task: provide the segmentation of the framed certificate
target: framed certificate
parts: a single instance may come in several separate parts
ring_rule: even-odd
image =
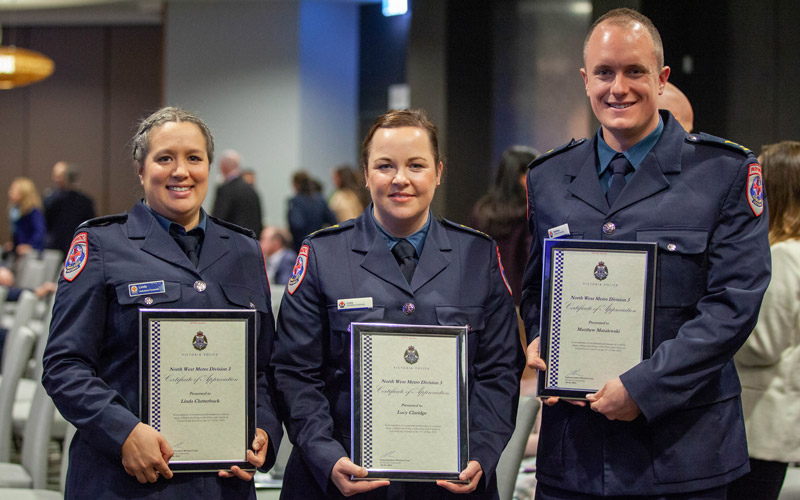
[[[546,361],[547,369],[538,379],[538,396],[556,396],[564,398],[585,399],[586,394],[596,392],[608,381],[617,377],[651,355],[655,289],[656,243],[544,239],[542,299],[540,330],[540,356]]]
[[[236,465],[245,470],[256,469],[245,459],[256,430],[255,367],[256,311],[243,309],[227,310],[200,310],[140,309],[141,348],[140,353],[140,419],[161,433],[175,450],[168,467],[175,472],[215,471]]]
[[[368,476],[364,480],[434,481],[438,479],[457,481],[468,460],[468,415],[466,358],[467,354],[467,327],[351,323],[352,362],[351,370],[352,394],[352,461],[368,470]]]

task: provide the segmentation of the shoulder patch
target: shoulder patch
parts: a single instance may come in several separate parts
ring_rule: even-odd
[[[71,282],[77,277],[84,268],[88,259],[88,238],[86,232],[80,232],[73,239],[65,261],[63,273],[64,279]]]
[[[85,221],[78,226],[78,228],[82,228],[104,226],[111,224],[118,223],[124,223],[127,219],[128,215],[127,212],[123,212],[123,213],[98,217]]]
[[[685,140],[689,142],[721,146],[744,155],[744,156],[748,156],[754,153],[749,149],[732,141],[727,140],[710,134],[702,133],[692,133],[687,136]]]
[[[763,190],[762,169],[759,163],[753,162],[748,165],[747,191],[746,195],[748,203],[756,217],[758,217],[763,213],[764,197]]]
[[[462,230],[466,232],[480,236],[487,239],[492,240],[491,236],[485,233],[478,230],[446,219],[442,217],[438,220],[447,226]]]
[[[209,220],[210,219],[217,224],[226,228],[245,235],[249,237],[254,239],[258,239],[258,237],[253,230],[249,229],[215,217],[209,215]]]
[[[308,257],[309,245],[303,245],[300,250],[291,276],[287,284],[287,291],[291,296],[297,290],[302,282],[307,271],[308,263]]]
[[[338,224],[319,229],[313,232],[306,236],[307,239],[313,238],[319,236],[330,234],[334,234],[342,230],[352,226],[354,218],[349,220],[341,223],[342,224]]]
[[[550,150],[543,154],[539,156],[531,162],[528,168],[533,168],[540,164],[546,160],[571,149],[584,143],[587,139],[583,138],[576,141],[573,137],[570,142],[566,144]]]

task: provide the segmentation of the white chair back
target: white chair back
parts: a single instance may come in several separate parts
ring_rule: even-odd
[[[24,326],[14,331],[9,331],[4,346],[3,353],[6,360],[0,385],[0,462],[9,462],[12,437],[13,419],[13,409],[18,383],[27,365],[35,340],[35,335],[28,327]]]

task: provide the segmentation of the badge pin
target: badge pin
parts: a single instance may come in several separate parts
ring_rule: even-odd
[[[559,226],[554,227],[548,230],[548,236],[551,238],[558,238],[568,236],[570,235],[569,225],[565,223]]]
[[[603,225],[602,229],[603,233],[607,235],[610,235],[614,233],[616,229],[616,225],[612,222],[607,222]]]
[[[403,314],[410,315],[415,311],[415,305],[412,303],[405,303],[402,307]]]
[[[353,298],[341,299],[337,300],[337,310],[347,310],[370,309],[373,307],[373,297],[362,297],[360,298]]]

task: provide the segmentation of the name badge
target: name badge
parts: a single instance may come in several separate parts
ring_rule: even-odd
[[[552,228],[548,230],[548,236],[551,238],[558,238],[571,235],[568,224],[564,224],[559,226]]]
[[[373,301],[372,297],[365,297],[361,298],[337,299],[337,309],[340,310],[370,309],[373,307]]]
[[[165,284],[163,280],[158,281],[146,282],[130,284],[128,286],[130,297],[134,297],[161,293],[165,293]]]

